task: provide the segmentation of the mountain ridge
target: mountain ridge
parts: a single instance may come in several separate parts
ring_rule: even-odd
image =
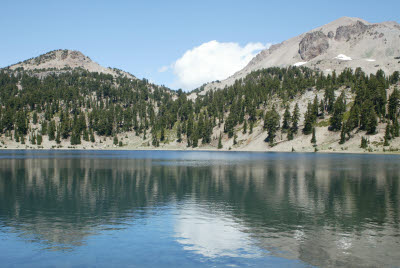
[[[26,71],[33,71],[54,70],[61,71],[70,69],[81,68],[86,70],[90,72],[96,72],[108,74],[112,75],[116,77],[121,75],[133,79],[137,79],[134,75],[116,68],[106,68],[95,62],[81,52],[76,50],[62,49],[56,49],[40,55],[6,67],[2,69],[16,70],[22,68]]]
[[[367,73],[376,73],[380,68],[389,75],[400,68],[400,25],[396,22],[392,21],[377,23],[370,23],[360,18],[350,17],[342,17],[334,21],[311,30],[277,44],[275,44],[257,54],[245,67],[226,79],[216,82],[212,82],[205,85],[202,94],[211,89],[219,89],[231,85],[238,79],[243,78],[250,72],[265,68],[272,67],[305,66],[328,74],[334,71],[339,72],[347,68],[355,69],[360,66]]]

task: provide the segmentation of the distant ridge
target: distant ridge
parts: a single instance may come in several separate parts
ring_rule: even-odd
[[[54,50],[41,55],[7,67],[12,70],[15,70],[19,68],[22,68],[27,71],[42,70],[60,70],[80,68],[84,69],[90,72],[96,72],[108,74],[115,76],[123,75],[128,77],[132,79],[136,79],[133,75],[118,69],[114,68],[108,68],[104,67],[93,61],[90,58],[79,51],[62,49]]]

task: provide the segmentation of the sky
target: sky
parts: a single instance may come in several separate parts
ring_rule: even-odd
[[[67,1],[18,1],[0,0],[0,21],[2,36],[0,40],[0,67],[4,67],[39,55],[55,49],[65,49],[78,50],[103,66],[114,67],[127,71],[139,78],[145,78],[154,83],[176,89],[191,90],[207,82],[224,79],[242,68],[261,50],[312,29],[328,23],[343,16],[359,17],[370,22],[395,21],[400,22],[400,0],[382,1],[341,1],[275,1],[237,0],[167,1],[100,1],[71,0]]]

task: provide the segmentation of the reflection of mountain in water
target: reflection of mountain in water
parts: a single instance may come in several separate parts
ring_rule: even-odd
[[[179,241],[186,248],[210,257],[221,255],[234,256],[237,249],[253,253],[254,244],[275,255],[298,259],[314,265],[376,265],[380,264],[393,265],[400,263],[400,257],[397,251],[400,242],[399,238],[399,175],[398,158],[393,157],[320,155],[282,154],[269,154],[250,161],[235,159],[230,162],[229,155],[220,160],[197,162],[169,159],[112,159],[90,158],[4,159],[0,161],[0,224],[16,229],[19,233],[36,239],[55,249],[80,245],[88,236],[96,233],[106,225],[125,227],[125,222],[150,216],[166,205],[176,206],[177,213],[175,231]],[[201,219],[214,219],[215,224],[197,224]],[[229,232],[210,237],[206,235],[218,231]],[[227,239],[230,243],[215,243],[219,239]]]

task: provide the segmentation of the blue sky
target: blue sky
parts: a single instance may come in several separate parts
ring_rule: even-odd
[[[359,17],[371,22],[378,22],[390,20],[400,22],[400,1],[299,1],[224,1],[220,0],[208,1],[117,1],[15,1],[1,0],[0,21],[2,32],[0,43],[0,68],[49,51],[62,48],[79,50],[101,65],[115,67],[128,71],[140,78],[144,77],[158,84],[162,84],[175,88],[182,87],[187,89],[205,79],[211,79],[213,74],[222,71],[218,68],[232,67],[220,72],[220,76],[233,71],[261,49],[271,43],[277,43],[332,21],[343,16]],[[216,69],[204,70],[204,65],[192,65],[193,61],[199,57],[203,61],[211,59],[210,65]],[[191,61],[180,61],[188,50],[193,51]],[[207,72],[200,78],[196,76],[196,70]],[[231,63],[227,58],[236,57],[238,61]],[[222,59],[221,53],[229,52]],[[203,58],[203,52],[207,54],[207,58]]]

